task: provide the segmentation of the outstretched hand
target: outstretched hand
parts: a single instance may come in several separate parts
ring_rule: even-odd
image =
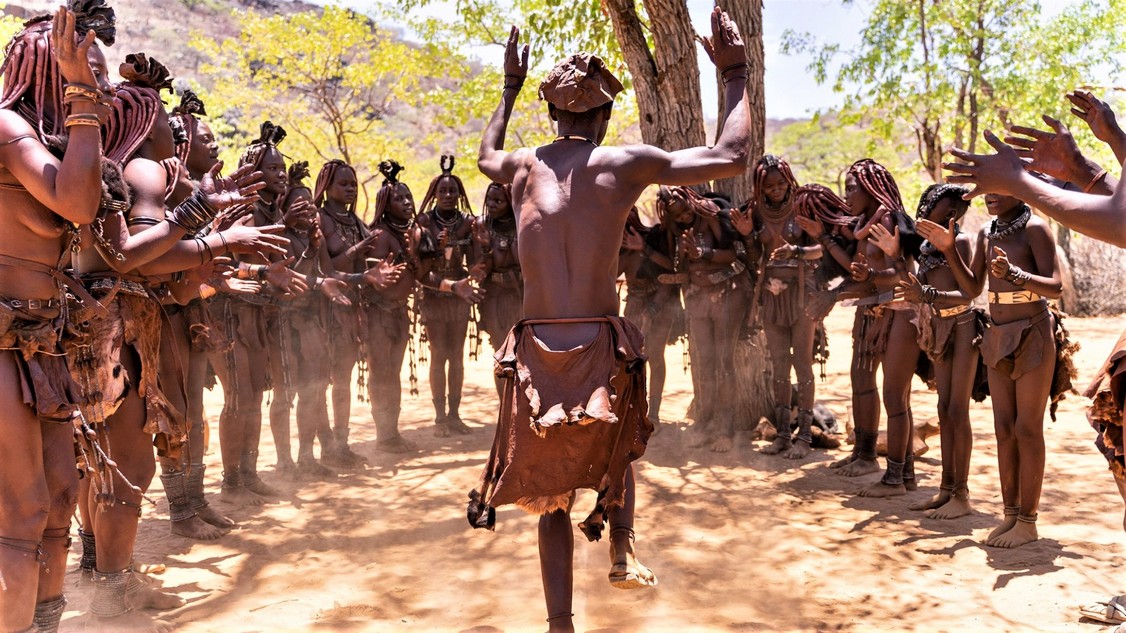
[[[1051,132],[1023,126],[1012,126],[1010,133],[1022,136],[1006,136],[1005,142],[1013,147],[1027,168],[1066,181],[1073,181],[1075,170],[1082,166],[1083,156],[1070,131],[1061,121],[1044,114],[1041,119],[1053,130]]]
[[[753,211],[749,205],[745,208],[741,209],[733,209],[730,214],[730,218],[733,226],[743,237],[753,234],[754,228]]]
[[[244,165],[230,175],[225,177],[219,174],[223,166],[223,161],[219,161],[200,179],[199,189],[207,204],[217,211],[221,211],[229,207],[253,203],[258,199],[258,191],[265,187],[262,173],[254,170],[253,165]]]
[[[747,63],[747,56],[745,47],[737,26],[727,13],[717,6],[713,10],[711,14],[711,37],[696,35],[696,39],[703,47],[710,60],[722,71],[732,67]]]
[[[59,7],[53,18],[51,44],[59,70],[65,82],[80,84],[91,87],[97,87],[98,83],[89,64],[88,53],[95,41],[95,32],[90,30],[83,34],[76,34],[76,15],[64,7]]]
[[[812,238],[817,239],[821,237],[825,232],[824,225],[816,219],[801,215],[795,214],[794,218],[799,227]]]
[[[1102,142],[1110,144],[1122,137],[1123,133],[1117,121],[1115,114],[1108,104],[1095,96],[1090,91],[1082,90],[1077,90],[1067,94],[1067,98],[1072,104],[1071,112],[1087,124],[1096,138]]]
[[[870,230],[870,241],[882,250],[888,257],[893,258],[899,257],[901,253],[900,246],[900,235],[898,226],[894,226],[894,232],[889,232],[882,224],[876,223]]]
[[[930,243],[941,252],[945,254],[950,253],[954,247],[955,243],[955,220],[951,218],[946,228],[930,220],[924,219],[919,221],[916,226],[917,233]]]
[[[858,253],[855,261],[850,264],[850,276],[853,281],[860,282],[868,282],[872,275],[872,270],[868,263],[867,257],[862,253]]]
[[[984,134],[984,138],[996,152],[995,154],[972,154],[962,149],[954,148],[949,151],[960,162],[946,162],[942,167],[954,173],[946,179],[951,183],[972,185],[975,187],[963,198],[969,200],[977,196],[993,193],[1005,195],[1015,195],[1015,191],[1024,175],[1024,164],[1015,149],[1005,144],[988,129]]]
[[[897,284],[894,290],[894,299],[898,301],[905,301],[915,303],[922,303],[923,299],[923,285],[913,273],[908,273],[906,280],[900,280]]]
[[[517,83],[523,83],[528,71],[529,63],[529,45],[525,44],[520,48],[519,38],[520,32],[516,26],[512,26],[509,37],[506,43],[503,66],[507,85],[510,78]]]
[[[397,283],[406,267],[406,263],[394,264],[394,254],[389,254],[383,259],[376,260],[374,265],[363,273],[363,279],[368,285],[377,290],[383,290]]]

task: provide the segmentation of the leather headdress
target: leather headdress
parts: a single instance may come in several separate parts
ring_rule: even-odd
[[[594,109],[612,102],[617,94],[623,90],[622,83],[606,68],[602,59],[588,52],[573,55],[555,66],[540,86],[539,93],[540,98],[562,110],[579,113]]]

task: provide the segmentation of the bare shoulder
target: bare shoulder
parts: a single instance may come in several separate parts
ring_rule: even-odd
[[[6,109],[0,109],[0,144],[4,144],[18,137],[30,135],[35,137],[35,130],[26,120],[14,111]]]
[[[147,159],[139,158],[134,158],[125,165],[123,170],[123,174],[127,182],[135,187],[144,184],[150,184],[153,179],[159,179],[161,186],[163,186],[167,178],[167,172],[159,163]]]
[[[1054,244],[1055,238],[1051,225],[1042,218],[1035,214],[1032,214],[1025,228],[1025,232],[1033,239],[1042,240],[1046,239]]]

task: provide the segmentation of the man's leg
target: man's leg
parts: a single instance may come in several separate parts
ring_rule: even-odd
[[[656,586],[657,580],[653,572],[638,561],[634,549],[635,536],[634,529],[634,517],[636,490],[633,465],[627,466],[624,502],[623,506],[608,511],[610,546],[611,570],[609,576],[611,584],[617,588],[630,589]]]
[[[540,516],[538,534],[541,573],[548,615],[549,631],[553,633],[574,633],[572,606],[573,580],[573,560],[574,538],[568,510],[557,510]]]

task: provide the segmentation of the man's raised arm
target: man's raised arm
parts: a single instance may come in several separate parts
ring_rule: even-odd
[[[726,111],[722,120],[720,132],[713,147],[696,147],[670,152],[649,146],[640,145],[629,148],[636,175],[651,183],[674,185],[693,185],[710,180],[738,176],[746,170],[749,161],[750,117],[746,88],[749,68],[744,44],[734,21],[717,6],[711,14],[712,34],[710,38],[699,38],[706,51],[720,71],[725,90]]]
[[[527,44],[519,51],[519,30],[513,25],[506,46],[504,61],[504,85],[500,103],[491,118],[484,132],[479,150],[478,165],[480,171],[494,181],[503,184],[511,183],[515,176],[515,163],[509,159],[510,154],[504,150],[506,131],[516,98],[527,76],[529,49]]]
[[[947,181],[975,185],[969,196],[997,193],[1016,197],[1072,229],[1089,236],[1122,247],[1126,247],[1126,188],[1120,180],[1111,196],[1087,194],[1067,191],[1048,184],[1027,173],[1018,153],[987,130],[984,138],[998,153],[990,155],[972,154],[956,148],[950,152],[962,162],[944,164],[945,168],[953,173]]]

